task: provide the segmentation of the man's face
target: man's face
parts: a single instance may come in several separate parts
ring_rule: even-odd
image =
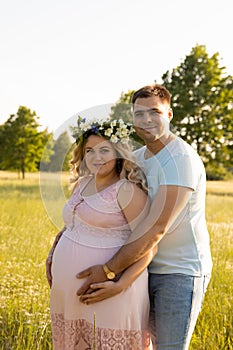
[[[153,96],[146,98],[138,98],[135,102],[133,109],[134,123],[135,129],[137,133],[145,142],[145,143],[152,142],[161,138],[169,133],[169,124],[172,117],[172,110],[167,102],[163,102],[158,96]]]

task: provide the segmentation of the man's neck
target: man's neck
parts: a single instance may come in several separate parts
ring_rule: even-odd
[[[169,135],[165,135],[158,139],[151,142],[146,143],[146,147],[145,158],[147,159],[158,153],[169,143],[175,138],[175,135],[171,133],[167,134]]]

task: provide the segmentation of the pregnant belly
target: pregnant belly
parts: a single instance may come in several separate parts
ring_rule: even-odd
[[[53,283],[59,283],[59,285],[69,283],[72,281],[76,284],[83,283],[84,279],[80,280],[76,278],[77,273],[93,265],[99,264],[103,264],[109,260],[117,251],[120,247],[114,248],[95,248],[79,244],[64,236],[62,236],[54,252],[52,265],[52,269]]]

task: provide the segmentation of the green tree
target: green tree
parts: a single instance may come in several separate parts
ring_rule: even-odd
[[[126,122],[131,122],[131,124],[133,119],[132,110],[132,106],[131,104],[132,96],[134,92],[134,90],[130,90],[126,93],[124,93],[122,92],[120,97],[116,104],[111,107],[111,111],[110,116],[111,119],[117,119],[121,118],[122,119]]]
[[[71,143],[70,138],[67,132],[68,131],[66,131],[59,135],[58,139],[54,141],[53,152],[53,153],[50,159],[50,163],[48,165],[48,170],[54,172],[64,170],[62,171],[66,171],[70,169],[70,165],[69,164],[72,157],[71,154]]]
[[[120,97],[116,104],[111,107],[111,111],[110,116],[111,119],[120,119],[120,118],[126,122],[133,123],[132,102],[131,104],[133,94],[136,90],[130,90],[126,93],[122,92]],[[138,147],[138,144],[144,144],[144,142],[135,132],[130,136],[133,140],[133,146]]]
[[[163,83],[172,94],[172,105],[174,113],[174,118],[172,122],[181,137],[196,148],[206,165],[218,167],[229,166],[230,158],[230,144],[232,139],[233,101],[232,77],[226,75],[225,68],[220,66],[219,59],[219,53],[215,53],[210,57],[206,51],[206,47],[197,45],[177,68],[173,69],[171,72],[167,71],[162,77]]]
[[[167,71],[162,77],[162,84],[166,86],[172,95],[172,106],[174,114],[174,118],[172,121],[172,130],[195,148],[200,155],[207,169],[207,173],[210,177],[223,178],[226,173],[226,169],[232,170],[233,146],[233,77],[226,74],[226,68],[220,66],[219,53],[215,53],[210,58],[204,45],[196,45],[177,68],[173,69],[171,72]],[[131,100],[134,90],[130,90],[126,93],[121,93],[120,98],[112,108],[111,113],[111,119],[122,117],[125,121],[132,121]]]
[[[23,106],[20,106],[16,114],[10,116],[6,122],[0,127],[0,148],[1,168],[7,170],[17,170],[24,180],[25,176],[25,171],[37,171],[40,160],[45,146],[51,139],[51,135],[47,129],[40,131],[40,125],[38,122],[38,117],[35,112]],[[48,160],[48,154],[47,155],[47,162]]]

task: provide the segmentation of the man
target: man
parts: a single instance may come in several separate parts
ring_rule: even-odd
[[[158,251],[149,266],[149,291],[151,302],[151,311],[155,333],[156,350],[172,350],[188,349],[210,276],[212,265],[209,242],[209,236],[206,225],[205,214],[205,189],[206,178],[204,166],[200,158],[190,145],[174,135],[168,128],[173,115],[170,105],[170,93],[161,85],[156,84],[151,86],[147,86],[135,92],[132,99],[133,107],[134,123],[137,134],[144,140],[145,146],[136,151],[137,158],[146,174],[149,188],[149,195],[152,201],[148,216],[133,232],[129,241],[104,266],[94,266],[78,274],[78,278],[87,277],[83,286],[78,292],[79,296],[85,294],[91,284],[109,279],[110,280],[149,252],[154,246],[158,244]],[[94,296],[100,294],[99,300],[105,298],[100,289],[94,292]]]

